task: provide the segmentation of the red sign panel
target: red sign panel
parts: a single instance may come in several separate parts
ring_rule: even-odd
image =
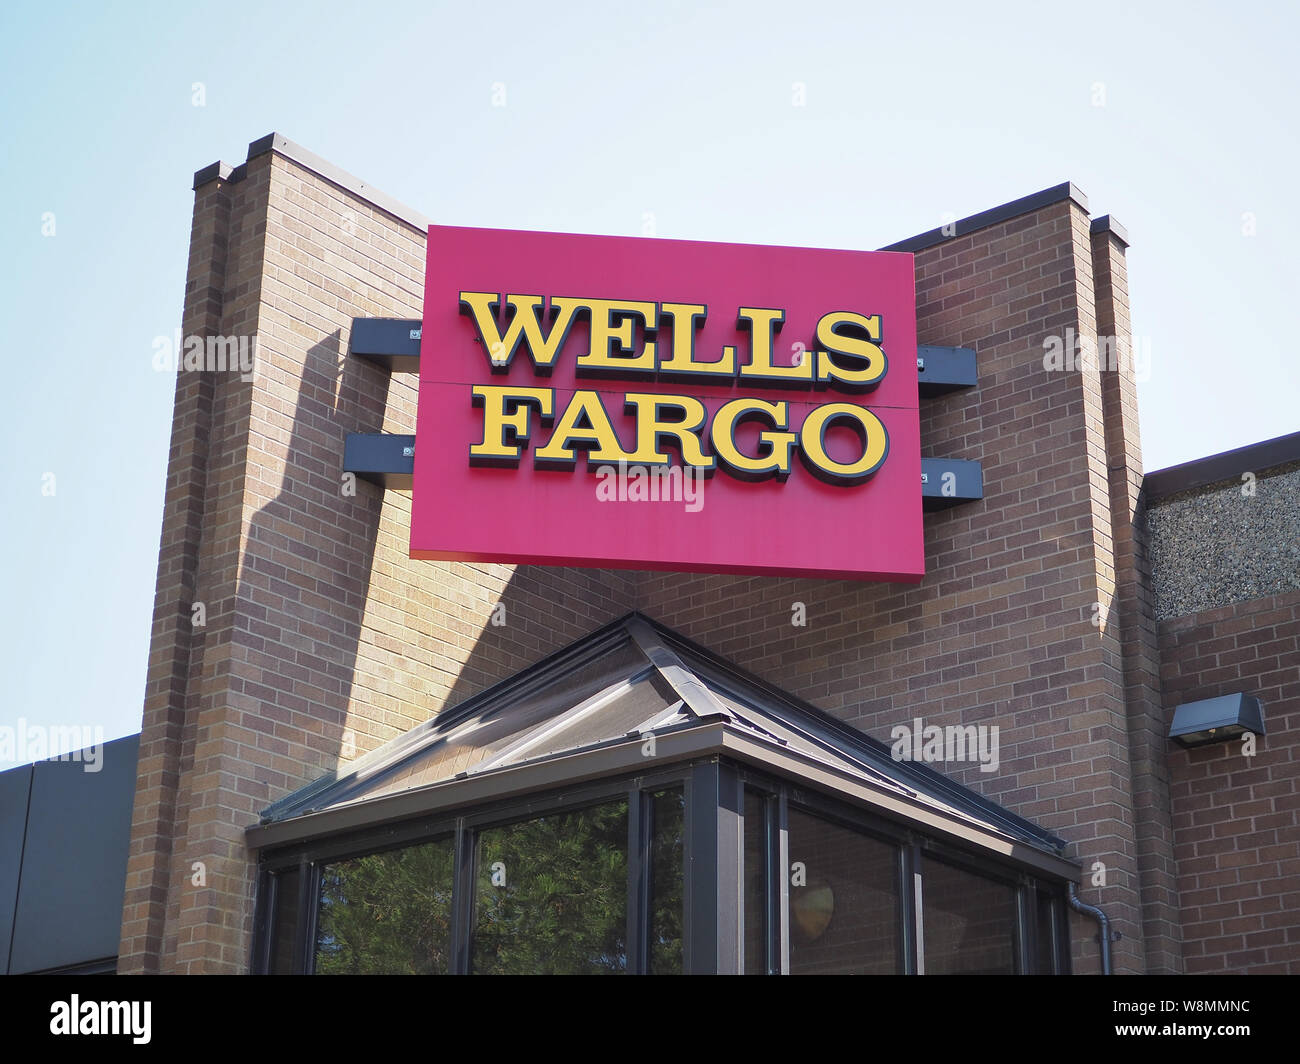
[[[535,564],[918,581],[924,573],[913,260],[910,254],[738,245],[432,226],[429,232],[411,527],[411,557]]]

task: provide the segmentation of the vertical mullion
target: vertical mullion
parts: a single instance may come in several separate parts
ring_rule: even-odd
[[[787,790],[784,784],[773,802],[775,815],[769,836],[772,859],[770,863],[770,876],[771,892],[776,911],[776,918],[773,922],[774,950],[768,967],[776,974],[790,975],[790,918],[788,812]]]
[[[315,934],[316,926],[315,909],[319,894],[320,864],[310,861],[304,854],[299,863],[298,905],[295,950],[296,948],[295,969],[300,974],[313,974],[315,955]]]
[[[270,970],[271,947],[273,940],[270,931],[273,919],[277,878],[263,867],[259,867],[257,897],[254,916],[254,938],[250,966],[251,974],[257,975],[268,974]]]
[[[687,814],[689,828],[688,881],[689,953],[688,974],[715,974],[717,970],[717,875],[718,843],[717,834],[719,791],[718,765],[716,761],[696,765],[691,774],[690,799]]]
[[[897,848],[897,889],[899,901],[901,972],[906,975],[917,975],[917,902],[914,886],[915,861],[911,843],[907,842]]]
[[[734,805],[735,773],[728,774],[732,786],[724,785],[724,770],[717,760],[695,765],[691,773],[687,811],[688,841],[686,889],[687,893],[687,972],[691,974],[718,974],[735,968],[734,957],[737,953],[735,929],[724,925],[734,922],[738,909],[734,901],[735,879],[738,870],[735,852],[739,816],[727,807]]]
[[[716,815],[718,844],[717,893],[717,970],[719,974],[740,974],[743,936],[743,886],[742,877],[744,836],[743,830],[744,793],[743,782],[733,767],[724,764],[719,766],[719,801]]]
[[[1016,887],[1016,899],[1015,954],[1017,970],[1016,975],[1034,974],[1038,955],[1038,934],[1042,932],[1037,925],[1037,914],[1036,893],[1033,886],[1022,878]]]
[[[684,903],[683,924],[683,973],[696,974],[696,897],[698,890],[695,853],[698,831],[695,824],[695,813],[699,788],[693,768],[683,782],[685,809],[683,829],[683,899]]]
[[[450,967],[452,974],[466,975],[470,973],[470,945],[474,907],[474,832],[467,827],[463,816],[456,820],[454,840],[453,894],[451,930],[451,959]]]
[[[653,890],[650,842],[653,836],[653,796],[637,788],[628,794],[628,876],[626,925],[627,973],[632,974],[648,974],[648,938],[650,898]]]
[[[781,898],[779,886],[780,880],[779,795],[765,793],[762,797],[762,844],[761,851],[763,864],[762,893],[764,907],[763,920],[763,943],[764,953],[762,967],[763,975],[781,974]]]
[[[906,974],[925,975],[924,910],[922,863],[922,853],[920,845],[915,839],[909,839],[902,847],[901,903],[904,921],[904,970]]]
[[[1050,902],[1053,939],[1054,974],[1071,975],[1071,954],[1068,915],[1062,897],[1058,894],[1054,894]]]

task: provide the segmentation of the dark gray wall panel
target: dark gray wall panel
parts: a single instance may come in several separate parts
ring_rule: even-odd
[[[105,743],[98,772],[86,772],[84,763],[49,761],[36,763],[13,940],[11,971],[17,973],[71,965],[117,955],[136,775],[138,735]]]
[[[19,876],[29,793],[32,777],[32,765],[27,765],[0,773],[0,969],[7,973],[7,969],[19,882]]]

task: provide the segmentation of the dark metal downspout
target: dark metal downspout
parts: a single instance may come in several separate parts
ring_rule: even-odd
[[[1101,966],[1103,975],[1112,975],[1111,954],[1111,931],[1109,919],[1102,909],[1084,902],[1077,897],[1075,884],[1071,881],[1068,885],[1068,900],[1072,909],[1096,920],[1099,925],[1101,949]]]

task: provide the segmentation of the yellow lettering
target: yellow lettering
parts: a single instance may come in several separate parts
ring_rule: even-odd
[[[847,311],[827,313],[819,320],[816,331],[818,382],[827,382],[841,391],[856,393],[873,390],[883,379],[887,369],[887,358],[878,344],[882,333],[880,315],[867,316]],[[863,332],[866,338],[842,333],[837,330],[841,325]],[[835,361],[833,355],[846,356],[854,365],[844,366]]]
[[[875,473],[883,463],[888,451],[888,434],[882,422],[869,410],[851,403],[828,403],[814,408],[804,421],[799,434],[801,455],[809,472],[828,483],[841,485],[860,484]],[[863,451],[855,462],[841,463],[831,458],[826,449],[826,433],[833,421],[848,421],[848,426],[857,433]]]
[[[485,349],[485,354],[493,372],[505,373],[521,340],[525,341],[536,370],[540,375],[549,375],[566,337],[575,319],[576,312],[583,304],[577,300],[554,298],[551,302],[553,324],[548,334],[543,336],[540,319],[543,297],[533,295],[506,295],[506,302],[512,313],[509,325],[504,335],[498,330],[497,313],[499,308],[496,293],[461,291],[459,295],[460,313],[472,319]]]
[[[647,340],[639,353],[635,351],[636,319],[641,320],[647,332],[653,332],[659,323],[657,303],[649,302],[590,299],[580,304],[590,315],[590,350],[576,359],[577,373],[586,375],[607,376],[654,374],[657,361],[656,341]],[[615,354],[615,350],[625,354]]]
[[[474,465],[499,466],[511,467],[517,464],[522,450],[530,435],[530,411],[535,406],[544,421],[552,417],[554,399],[552,390],[542,388],[515,388],[491,386],[474,386],[472,390],[472,403],[484,411],[483,441],[470,447],[470,462]]]
[[[674,437],[685,465],[711,470],[716,466],[715,458],[703,454],[700,433],[708,419],[707,409],[701,401],[691,396],[629,393],[625,396],[625,410],[637,417],[637,448],[628,461],[647,466],[671,464],[671,456],[659,450],[661,437]],[[663,420],[661,411],[671,409],[681,414],[676,421]]]
[[[811,385],[813,378],[813,367],[811,359],[803,358],[796,365],[780,366],[773,365],[774,337],[784,320],[784,311],[777,309],[740,307],[738,314],[738,327],[748,329],[751,335],[751,357],[749,363],[740,366],[740,375],[754,380],[755,384],[782,387]]]
[[[755,481],[773,477],[784,480],[790,472],[792,448],[796,438],[796,433],[766,429],[759,433],[759,440],[766,448],[765,454],[755,457],[743,454],[736,446],[735,435],[737,425],[746,419],[769,419],[776,430],[787,428],[788,408],[786,401],[771,402],[744,397],[724,404],[715,415],[710,434],[711,445],[718,458],[732,475],[739,479]]]
[[[723,376],[730,377],[735,376],[737,369],[736,350],[734,346],[725,346],[719,362],[696,362],[695,354],[696,330],[704,325],[708,309],[703,305],[665,302],[659,306],[661,316],[670,319],[673,336],[671,358],[660,361],[659,370],[662,377],[669,378],[680,376],[693,377],[704,375],[716,377]]]
[[[564,412],[559,418],[548,443],[534,453],[535,465],[546,468],[572,469],[576,463],[576,447],[587,450],[589,464],[613,463],[630,460],[630,456],[623,449],[597,392],[584,390],[575,392]]]

